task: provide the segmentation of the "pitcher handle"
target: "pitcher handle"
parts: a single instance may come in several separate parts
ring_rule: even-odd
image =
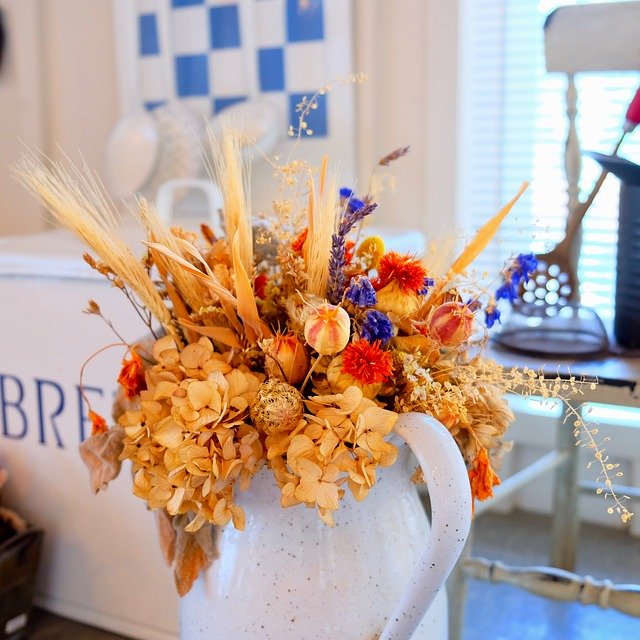
[[[423,471],[430,496],[432,518],[430,535],[425,549],[401,598],[392,612],[378,640],[409,640],[412,636],[449,575],[462,551],[468,536],[472,514],[470,484],[463,458],[454,439],[445,427],[434,418],[420,413],[410,412],[400,414],[394,430],[406,443],[414,453]]]
[[[217,184],[207,179],[187,178],[181,178],[168,180],[159,187],[156,197],[156,208],[161,220],[167,224],[172,224],[173,212],[176,191],[182,189],[191,189],[201,191],[205,196],[207,200],[209,223],[215,234],[219,237],[225,236],[220,221],[220,210],[223,205],[223,198],[220,190]]]

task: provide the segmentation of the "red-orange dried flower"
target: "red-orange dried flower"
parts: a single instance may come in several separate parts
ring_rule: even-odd
[[[473,499],[484,500],[493,496],[493,486],[499,485],[501,481],[490,465],[487,449],[482,446],[478,452],[473,462],[473,467],[469,472]]]
[[[343,359],[342,371],[349,374],[364,384],[371,384],[384,382],[391,376],[393,369],[393,363],[391,354],[381,349],[378,341],[371,343],[364,338],[347,345],[342,353]]]
[[[88,416],[91,421],[92,425],[92,430],[91,435],[93,436],[105,433],[109,430],[108,429],[105,419],[94,411],[90,410]]]
[[[291,246],[292,250],[296,253],[301,254],[308,235],[308,228],[304,228],[293,242]]]
[[[381,257],[377,268],[378,272],[378,276],[373,282],[375,288],[379,290],[392,282],[396,283],[404,293],[416,293],[424,288],[427,275],[426,268],[420,260],[414,258],[407,254],[400,254],[396,252],[390,252],[385,254]]]
[[[349,265],[352,262],[355,251],[355,243],[351,241],[347,241],[345,244],[345,264]]]
[[[260,273],[255,277],[254,282],[254,291],[256,296],[261,299],[266,299],[266,287],[268,280],[268,276],[264,273]]]
[[[127,398],[132,398],[138,395],[145,386],[144,367],[141,359],[133,347],[130,351],[132,357],[128,360],[124,358],[122,367],[118,378],[118,382],[122,387]]]

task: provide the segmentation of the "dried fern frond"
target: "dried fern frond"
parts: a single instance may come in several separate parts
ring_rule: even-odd
[[[47,167],[38,157],[25,155],[14,168],[14,172],[19,181],[32,191],[60,224],[68,229],[89,246],[96,255],[129,287],[169,334],[179,339],[179,335],[170,312],[146,270],[121,236],[115,207],[102,186],[86,167],[66,169],[59,163],[51,162]]]

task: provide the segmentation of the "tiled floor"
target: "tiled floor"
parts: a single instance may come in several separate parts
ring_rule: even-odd
[[[640,640],[640,620],[612,611],[603,611],[593,606],[553,602],[524,592],[507,585],[497,585],[471,580],[465,620],[464,640]],[[515,565],[546,564],[549,544],[549,519],[522,513],[505,515],[486,514],[478,518],[475,525],[474,553]],[[640,584],[640,538],[631,538],[622,532],[584,524],[581,529],[577,571],[598,578],[608,577],[615,582]],[[97,630],[38,611],[30,640],[124,640],[121,636]]]

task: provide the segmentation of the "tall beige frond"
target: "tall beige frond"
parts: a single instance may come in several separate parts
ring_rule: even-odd
[[[253,274],[253,239],[251,221],[251,210],[249,188],[249,165],[243,160],[242,153],[243,134],[239,131],[226,124],[221,137],[216,137],[210,128],[209,135],[215,175],[210,177],[220,186],[224,202],[224,221],[227,239],[230,243],[237,238],[239,254],[243,265],[248,274]]]
[[[178,333],[171,314],[144,267],[121,236],[115,207],[96,178],[85,167],[81,170],[74,167],[69,171],[60,164],[52,162],[47,166],[35,156],[24,156],[13,170],[19,181],[32,191],[59,223],[77,236],[126,284],[169,334],[178,337]]]
[[[163,245],[175,253],[186,258],[179,240],[165,224],[159,216],[155,208],[148,202],[141,198],[135,211],[135,215],[146,230],[148,241]],[[169,273],[173,284],[182,298],[192,310],[198,310],[207,304],[204,298],[205,289],[195,276],[183,269],[172,269],[172,262],[162,254],[156,253],[153,257],[159,261],[158,267]]]
[[[329,278],[329,263],[331,254],[332,238],[336,226],[337,196],[336,177],[326,178],[326,158],[322,165],[319,182],[321,186],[314,199],[313,185],[310,186],[310,197],[307,211],[308,221],[308,233],[305,245],[305,258],[308,281],[308,292],[324,298],[327,294],[327,285]]]

